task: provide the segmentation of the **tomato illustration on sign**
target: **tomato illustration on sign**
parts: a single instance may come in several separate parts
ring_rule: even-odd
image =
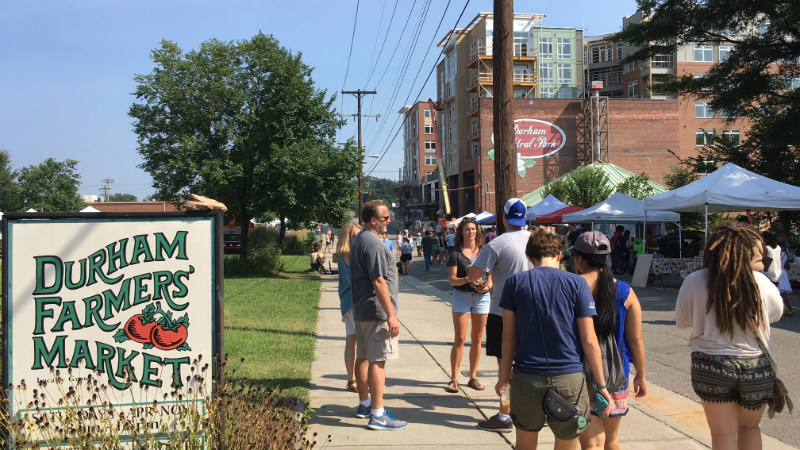
[[[188,335],[189,318],[187,313],[177,319],[172,319],[172,311],[163,311],[158,302],[146,307],[142,312],[131,317],[122,329],[117,331],[114,336],[116,342],[123,342],[129,340],[142,343],[144,349],[156,348],[163,350],[169,350],[190,351],[191,349],[186,342]],[[156,320],[156,314],[162,316]]]
[[[141,314],[134,315],[127,321],[124,327],[124,332],[126,336],[135,341],[141,343],[147,343],[151,341],[150,334],[157,323],[154,317],[156,310],[155,306],[151,304],[146,307]]]

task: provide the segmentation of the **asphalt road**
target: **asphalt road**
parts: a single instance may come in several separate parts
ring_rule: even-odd
[[[657,282],[657,287],[639,288],[634,289],[641,302],[643,309],[643,333],[646,347],[648,379],[659,386],[693,399],[699,401],[692,389],[689,372],[690,360],[690,350],[688,344],[689,330],[680,330],[675,325],[674,307],[682,278],[665,276],[663,284]],[[800,309],[791,317],[784,317],[777,323],[772,325],[772,342],[779,369],[779,377],[783,380],[796,402],[800,405],[800,359],[798,355],[798,333],[800,333]],[[796,416],[785,411],[770,420],[765,413],[762,423],[763,432],[796,447],[800,447],[800,431]],[[411,269],[412,275],[441,290],[451,290],[446,278],[446,265],[439,265],[426,272],[423,264],[414,264]],[[789,297],[794,307],[800,307],[800,295],[795,293]],[[627,282],[630,277],[620,277]],[[415,256],[414,262],[422,259]]]

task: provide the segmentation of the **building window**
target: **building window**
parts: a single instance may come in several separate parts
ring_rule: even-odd
[[[457,158],[457,150],[454,145],[453,147],[449,149],[449,165],[451,168],[456,166]]]
[[[427,154],[426,152],[425,157],[425,165],[435,165],[437,164],[436,155],[434,154]]]
[[[713,46],[705,45],[694,45],[694,62],[713,62]]]
[[[424,109],[424,118],[431,118],[431,110],[429,109]]]
[[[471,146],[471,156],[472,158],[476,158],[480,156],[479,145],[478,143],[472,143]]]
[[[558,75],[558,83],[572,83],[572,65],[568,63],[557,63]]]
[[[709,131],[702,129],[696,129],[696,146],[709,146],[713,145],[713,130]]]
[[[425,143],[425,148],[426,152],[431,150],[435,150],[436,148],[435,141],[430,141],[426,140]]]
[[[526,32],[514,32],[514,56],[528,56],[529,34]]]
[[[721,45],[719,48],[719,61],[721,62],[727,60],[730,53],[733,49],[733,46],[727,45]]]
[[[534,81],[529,78],[529,66],[525,64],[514,64],[514,75],[513,80],[515,83],[526,82]]]
[[[572,92],[572,88],[562,88],[558,89],[557,97],[561,99],[572,98],[573,98]]]
[[[553,58],[553,38],[539,38],[539,58]]]
[[[571,50],[571,38],[557,38],[557,58],[571,58],[572,55]]]
[[[539,67],[539,83],[554,83],[553,68],[553,63],[541,63]]]
[[[722,130],[722,136],[728,140],[728,141],[734,145],[739,145],[740,143],[740,130]]]
[[[432,134],[434,133],[433,126],[432,124],[425,124],[425,126],[424,130],[425,134]]]
[[[660,68],[669,68],[673,67],[674,59],[672,54],[655,54],[652,59],[652,66]]]
[[[628,83],[628,98],[637,98],[639,97],[638,92],[638,80],[636,80]]]
[[[590,59],[591,63],[599,63],[608,61],[612,61],[611,46],[608,44],[604,44],[604,45],[592,47],[591,52]]]
[[[523,98],[527,98],[528,96],[528,92],[530,92],[526,89],[514,89],[514,98],[522,99]]]
[[[540,91],[540,98],[554,98],[553,89],[551,88],[541,88]]]
[[[456,135],[454,126],[450,126],[448,136],[449,141],[451,145],[454,145],[455,141],[455,135]]]
[[[707,102],[695,102],[695,118],[714,118],[714,111]]]
[[[477,120],[472,120],[471,123],[470,134],[478,134],[479,132],[479,125]]]
[[[619,60],[623,59],[624,55],[624,46],[621,42],[615,45],[616,50],[616,54],[614,55],[614,59]]]
[[[800,77],[787,77],[785,80],[785,89],[788,90],[795,90],[800,89]]]

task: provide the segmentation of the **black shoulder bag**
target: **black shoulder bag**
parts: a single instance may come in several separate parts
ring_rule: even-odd
[[[582,430],[588,426],[588,422],[579,412],[577,408],[577,403],[573,403],[566,399],[556,390],[552,386],[552,376],[550,370],[549,358],[547,352],[547,345],[542,328],[542,322],[538,305],[535,300],[532,278],[532,274],[529,270],[528,277],[531,291],[531,295],[537,315],[538,322],[538,326],[541,336],[546,359],[548,372],[548,383],[550,384],[544,398],[542,407],[544,412],[548,419],[563,423],[574,421],[576,428],[576,436],[580,434]],[[585,377],[584,379],[578,397],[582,394],[585,383]]]

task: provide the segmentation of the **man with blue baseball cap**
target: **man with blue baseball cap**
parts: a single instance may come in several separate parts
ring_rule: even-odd
[[[483,247],[470,268],[466,278],[467,282],[475,281],[486,273],[491,273],[494,286],[492,290],[490,308],[486,326],[486,356],[496,356],[499,365],[502,355],[501,350],[503,330],[502,311],[499,305],[503,287],[507,278],[513,274],[531,269],[532,265],[525,254],[526,245],[530,236],[529,232],[525,230],[527,206],[520,198],[511,198],[504,205],[504,221],[506,225],[506,232],[495,238]],[[513,430],[513,424],[510,415],[510,406],[501,404],[499,413],[478,423],[479,427],[487,431],[504,432],[509,432]]]

